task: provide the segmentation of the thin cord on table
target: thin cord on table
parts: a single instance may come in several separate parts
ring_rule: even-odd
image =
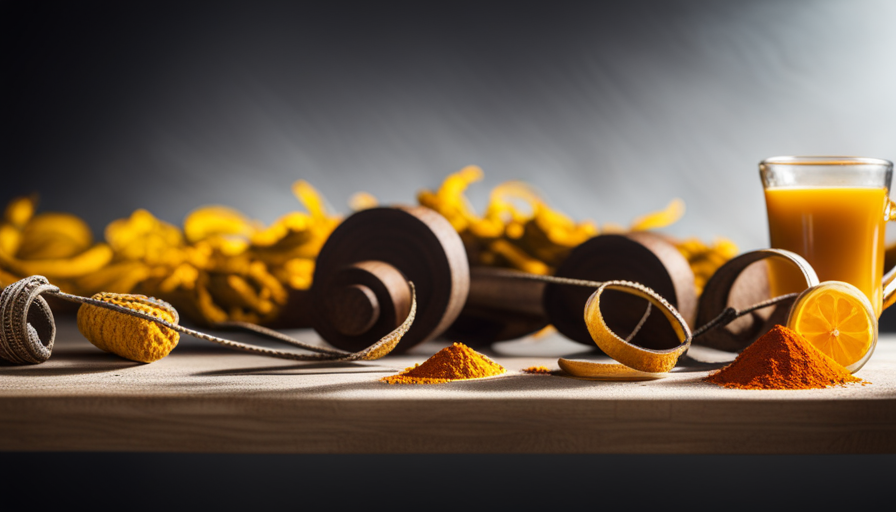
[[[258,325],[239,322],[227,322],[226,326],[246,329],[312,352],[317,352],[317,354],[300,354],[247,344],[211,335],[175,324],[154,316],[119,305],[95,299],[78,296],[59,291],[47,291],[58,297],[76,303],[86,304],[111,310],[153,322],[175,331],[235,349],[285,359],[308,361],[347,361],[363,359],[384,345],[404,335],[410,327],[408,320],[412,321],[416,313],[416,301],[412,300],[412,307],[407,320],[397,328],[374,344],[359,352],[351,352],[312,345],[290,337],[278,332]],[[415,293],[413,284],[408,282],[413,296]]]
[[[729,306],[714,318],[693,332],[691,338],[695,338],[715,328],[726,325],[740,317],[758,310],[795,298],[799,294],[791,293],[772,298],[758,303],[741,310]],[[495,270],[495,274],[502,277],[533,280],[556,284],[565,285],[598,288],[604,284],[603,282],[553,276],[530,274],[507,269]],[[625,341],[630,341],[645,323],[651,311],[650,302],[643,317],[633,332]]]

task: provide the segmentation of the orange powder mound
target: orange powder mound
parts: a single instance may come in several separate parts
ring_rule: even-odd
[[[494,376],[506,373],[506,369],[485,356],[460,343],[455,343],[438,352],[423,363],[407,369],[396,375],[383,378],[382,380],[390,384],[432,384]]]
[[[722,369],[707,376],[704,380],[727,388],[750,389],[816,389],[853,383],[864,382],[859,378],[855,377],[841,365],[817,349],[800,334],[784,326],[777,325],[744,350],[732,363]]]
[[[544,366],[534,366],[523,369],[522,372],[530,374],[550,374],[551,370]]]

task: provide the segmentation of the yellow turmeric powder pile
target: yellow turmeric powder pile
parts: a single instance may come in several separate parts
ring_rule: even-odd
[[[523,373],[532,374],[550,374],[551,370],[544,366],[532,366],[526,368],[522,370]]]
[[[485,356],[460,343],[455,343],[438,352],[423,363],[411,367],[396,375],[383,378],[382,380],[390,384],[431,384],[442,383],[459,380],[467,380],[493,376],[506,373],[506,369]]]

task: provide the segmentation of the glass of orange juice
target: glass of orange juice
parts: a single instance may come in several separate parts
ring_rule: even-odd
[[[892,162],[880,159],[853,157],[787,157],[768,158],[760,163],[760,173],[765,192],[771,247],[789,250],[803,256],[814,268],[821,281],[832,280],[849,282],[864,292],[879,316],[882,311],[885,237],[885,225],[893,213],[888,195],[893,168]],[[788,265],[773,258],[769,262],[769,279],[772,296],[802,291],[806,281]]]

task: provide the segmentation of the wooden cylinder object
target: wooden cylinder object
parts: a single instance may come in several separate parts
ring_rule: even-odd
[[[472,267],[470,271],[470,289],[468,298],[459,316],[445,334],[449,339],[475,346],[522,337],[544,328],[549,323],[541,302],[546,283],[527,279],[513,278],[514,271],[489,267]]]
[[[645,232],[625,234],[596,236],[575,248],[557,270],[556,276],[596,281],[627,280],[642,284],[652,289],[674,306],[691,327],[696,315],[697,299],[693,273],[687,261],[674,246],[659,235]],[[594,291],[590,288],[555,284],[551,283],[544,289],[543,306],[549,320],[559,332],[573,340],[591,346],[595,345],[586,327],[583,313],[587,300]],[[641,321],[648,305],[643,299],[617,291],[607,291],[601,302],[601,309],[609,328],[624,339],[634,331]],[[678,341],[669,324],[662,315],[654,311],[647,317],[633,342],[650,349],[668,349],[677,345]]]
[[[397,327],[408,315],[411,298],[407,281],[412,281],[416,287],[417,310],[415,321],[396,349],[399,353],[423,341],[434,338],[446,330],[457,317],[467,297],[469,286],[469,268],[462,241],[450,223],[435,211],[424,207],[401,207],[375,208],[358,212],[349,217],[331,234],[318,256],[310,294],[310,307],[314,314],[313,326],[323,339],[341,350],[356,351],[368,346]]]

